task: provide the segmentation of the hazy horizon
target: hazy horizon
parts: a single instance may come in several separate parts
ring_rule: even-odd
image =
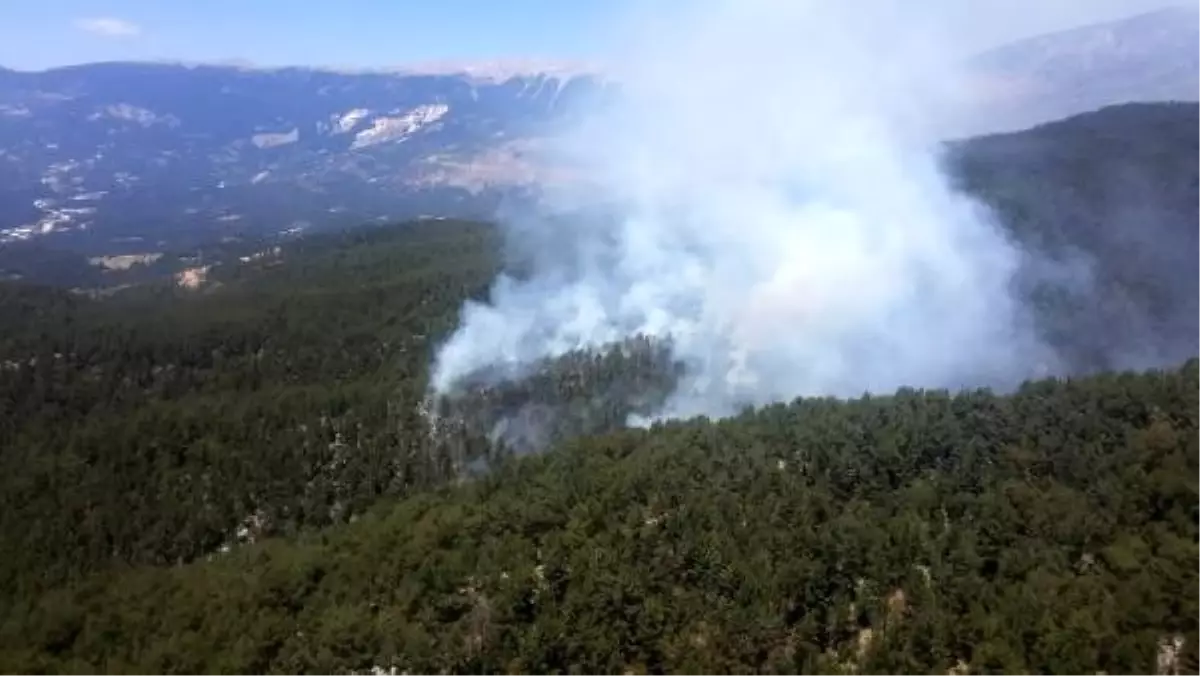
[[[640,15],[678,8],[678,2],[640,3],[633,0],[569,3],[523,0],[496,6],[462,0],[430,7],[413,4],[356,0],[328,8],[290,6],[268,1],[250,7],[222,1],[199,6],[172,6],[135,0],[119,0],[103,3],[73,0],[49,8],[34,3],[10,6],[4,27],[0,25],[0,67],[25,72],[102,62],[140,62],[238,66],[265,70],[292,67],[345,71],[446,70],[461,66],[511,68],[511,62],[563,63],[598,69],[620,55],[621,46]],[[958,37],[964,56],[1028,37],[1114,20],[1174,6],[1196,6],[1193,0],[1184,3],[1155,0],[1096,0],[1092,2],[1020,3],[980,0],[971,3],[941,2],[926,10]]]

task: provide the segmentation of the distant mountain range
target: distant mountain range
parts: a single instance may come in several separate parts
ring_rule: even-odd
[[[339,72],[307,68],[257,69],[232,66],[101,63],[29,73],[0,69],[0,246],[46,237],[63,246],[117,254],[138,241],[141,248],[240,234],[291,231],[327,224],[413,217],[428,214],[464,216],[487,215],[502,200],[555,177],[539,156],[539,144],[590,99],[613,95],[617,88],[598,75],[542,68],[537,72]],[[1017,128],[1127,100],[1197,100],[1197,24],[1193,10],[1174,9],[1026,40],[981,55],[969,64],[978,74],[980,111],[964,129],[947,130],[947,136]]]
[[[1138,101],[1200,101],[1200,11],[1193,5],[1172,7],[1127,18],[1024,39],[980,54],[967,64],[978,81],[979,98],[977,122],[961,130],[972,134],[1015,130],[1118,103]]]
[[[116,238],[153,238],[185,232],[207,237],[224,232],[296,229],[324,221],[357,221],[447,212],[474,212],[494,206],[493,184],[511,188],[531,180],[521,167],[536,150],[536,138],[553,130],[574,103],[604,88],[590,76],[522,75],[498,81],[466,75],[350,74],[299,68],[259,70],[232,67],[104,63],[32,73],[0,71],[0,243],[69,231],[93,245]]]

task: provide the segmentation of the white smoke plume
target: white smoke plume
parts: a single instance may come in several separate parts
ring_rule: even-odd
[[[621,94],[562,142],[561,150],[590,170],[589,199],[615,204],[616,219],[517,223],[509,234],[531,265],[527,275],[497,279],[488,302],[465,306],[461,326],[437,355],[431,388],[442,394],[479,369],[514,366],[639,334],[669,338],[687,373],[661,416],[726,415],[741,407],[811,395],[853,396],[903,387],[1005,386],[1030,375],[1053,358],[1039,343],[1010,286],[1022,258],[982,207],[950,190],[936,163],[939,128],[954,112],[961,84],[952,67],[961,50],[920,13],[923,2],[723,0],[644,10],[611,70]]]

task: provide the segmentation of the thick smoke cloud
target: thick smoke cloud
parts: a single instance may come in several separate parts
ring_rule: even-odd
[[[597,347],[637,334],[670,338],[687,372],[661,416],[725,415],[745,406],[809,395],[849,396],[904,387],[1006,386],[1055,365],[1052,354],[1040,344],[1012,287],[1023,258],[984,208],[950,189],[935,160],[938,126],[955,108],[958,85],[951,42],[920,16],[920,3],[729,0],[687,4],[686,11],[641,16],[612,70],[622,94],[591,115],[559,148],[596,180],[584,190],[557,196],[559,206],[582,208],[603,201],[612,217],[517,222],[509,242],[525,263],[523,274],[498,278],[488,302],[465,306],[460,327],[437,355],[432,385],[435,392],[448,392],[463,378],[484,369],[511,368],[580,348]]]

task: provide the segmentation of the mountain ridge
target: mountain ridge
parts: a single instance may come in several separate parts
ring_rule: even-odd
[[[1016,130],[1110,105],[1135,101],[1200,101],[1200,13],[1195,6],[1175,5],[1117,20],[1097,23],[1025,38],[983,52],[968,60],[967,65],[978,78],[985,93],[979,110],[986,110],[990,128],[970,127],[967,132],[973,134]]]
[[[451,191],[434,210],[454,210],[453,200],[475,201],[491,184],[470,172],[470,161],[497,150],[516,156],[540,135],[552,132],[578,99],[597,89],[588,77],[515,76],[498,84],[455,75],[345,75],[299,68],[250,72],[216,66],[111,63],[64,68],[30,75],[7,71],[0,79],[0,173],[6,184],[0,191],[0,240],[12,241],[57,231],[105,227],[92,212],[119,197],[135,202],[119,219],[149,208],[156,219],[177,221],[184,227],[211,227],[218,219],[253,218],[242,192],[287,194],[282,200],[304,205],[275,219],[279,230],[298,220],[313,220],[326,209],[361,207],[358,218],[414,216],[422,212],[397,213],[431,188]],[[150,188],[164,198],[144,204]],[[520,181],[509,178],[504,188],[519,187]]]
[[[103,248],[123,239],[219,238],[243,231],[276,232],[330,224],[410,218],[428,214],[488,218],[506,199],[523,199],[546,183],[570,179],[571,173],[549,157],[547,139],[576,120],[594,102],[619,93],[620,84],[587,64],[527,61],[474,64],[438,63],[369,71],[319,67],[113,62],[69,66],[41,71],[0,70],[0,245],[50,236],[61,245]],[[1177,11],[1167,10],[1035,37],[975,57],[977,100],[959,120],[946,123],[942,137],[955,138],[1018,129],[1128,100],[1174,99],[1197,91],[1196,24],[1179,21]],[[1191,45],[1187,59],[1176,58]]]
[[[447,60],[385,66],[344,66],[317,64],[261,64],[239,59],[200,61],[181,59],[161,59],[129,60],[116,59],[60,65],[43,68],[25,69],[0,66],[0,74],[36,75],[58,71],[96,66],[160,66],[172,68],[213,68],[262,73],[277,73],[283,71],[303,71],[341,75],[440,76],[472,76],[503,81],[517,77],[552,76],[566,77],[583,76],[606,77],[604,69],[599,65],[565,60],[539,59],[501,59],[477,61]]]

